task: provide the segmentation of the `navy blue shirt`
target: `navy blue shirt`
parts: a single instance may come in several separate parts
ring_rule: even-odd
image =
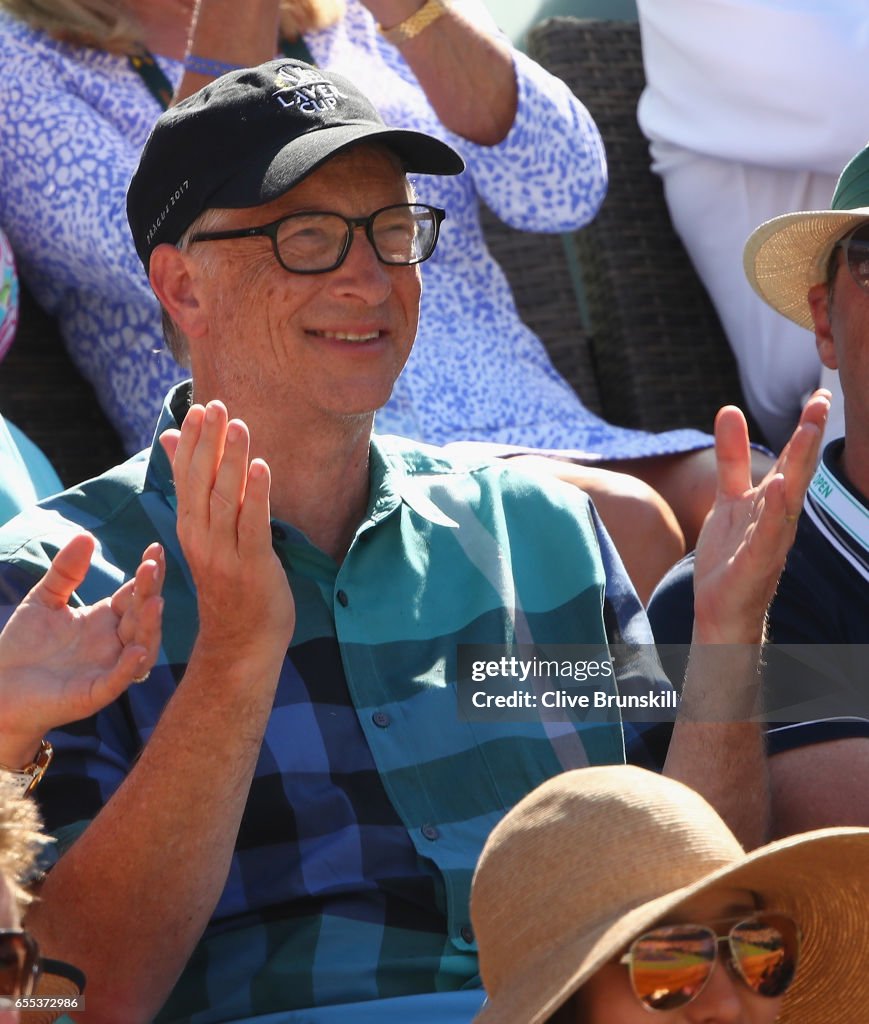
[[[770,717],[777,719],[769,734],[770,753],[831,739],[869,735],[869,696],[863,683],[869,639],[869,503],[845,477],[840,466],[844,438],[829,443],[809,488],[794,542],[769,613],[766,702]],[[693,553],[670,569],[653,594],[647,611],[663,664],[674,683],[682,678],[693,622]]]

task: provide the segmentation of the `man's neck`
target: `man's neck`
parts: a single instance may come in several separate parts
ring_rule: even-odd
[[[272,517],[288,523],[303,532],[312,543],[340,563],[347,551],[368,506],[369,494],[369,452],[373,415],[339,418],[324,416],[294,418],[287,409],[274,410],[260,400],[248,402],[225,400],[230,418],[239,418],[247,424],[251,435],[251,456],[265,460],[271,471],[270,507]],[[217,395],[207,394],[196,388],[192,399],[203,404]]]
[[[869,439],[851,435],[846,435],[845,446],[840,459],[840,468],[847,480],[853,488],[857,490],[866,503],[869,504]]]
[[[291,524],[304,533],[312,543],[339,563],[343,560],[368,506],[370,489],[369,469],[370,427],[339,445],[324,444],[322,439],[287,438],[268,455],[253,451],[268,462],[272,472],[271,503],[272,516]]]

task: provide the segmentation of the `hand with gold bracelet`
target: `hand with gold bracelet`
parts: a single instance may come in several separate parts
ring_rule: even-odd
[[[49,570],[21,602],[0,634],[0,769],[25,793],[35,786],[50,761],[51,750],[42,737],[54,727],[90,716],[119,696],[131,683],[146,678],[158,655],[163,601],[160,595],[165,571],[163,551],[158,543],[146,549],[134,578],[121,585],[112,597],[86,607],[70,607],[69,599],[86,575],[96,543],[88,533],[74,536],[56,555]]]
[[[387,40],[399,48],[444,126],[472,142],[482,145],[495,145],[507,135],[515,118],[518,96],[510,45],[486,28],[492,21],[482,5],[454,0],[363,0]]]
[[[513,123],[519,98],[509,45],[487,28],[491,20],[482,4],[439,0],[363,0],[388,40],[398,46],[445,128],[479,145],[495,145],[505,137]],[[289,38],[325,27],[343,16],[343,0],[249,0],[241,20],[234,0],[198,0],[191,18],[187,45],[184,54],[187,71],[172,99],[177,102],[232,68],[256,65],[274,57],[279,30]],[[142,0],[138,0],[140,22],[158,17],[148,13]],[[170,47],[156,45],[152,36],[144,41],[154,50],[168,54]],[[176,24],[173,49],[179,48],[181,25]],[[154,23],[155,30],[168,27]]]

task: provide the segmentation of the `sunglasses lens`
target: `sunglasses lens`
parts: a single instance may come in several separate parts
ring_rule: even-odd
[[[28,934],[21,932],[0,932],[0,998],[15,998],[31,994],[38,972],[38,948],[35,941]]]
[[[685,1005],[698,995],[709,978],[717,954],[717,938],[712,930],[703,926],[689,925],[662,926],[638,938],[632,945],[630,955],[630,975],[635,994],[647,1008],[657,1010],[671,1010]]]
[[[757,994],[772,998],[783,995],[790,985],[795,975],[799,951],[799,936],[797,927],[791,919],[778,915],[763,915],[736,925],[730,932],[730,947],[735,967],[749,988]]]
[[[845,250],[849,271],[856,283],[865,289],[869,291],[869,224],[858,227],[849,237]]]

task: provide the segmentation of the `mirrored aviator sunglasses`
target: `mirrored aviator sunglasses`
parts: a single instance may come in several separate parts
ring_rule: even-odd
[[[38,944],[26,931],[0,931],[0,1008],[14,1005],[14,1000],[33,994],[40,975],[41,964]]]
[[[869,221],[860,224],[835,245],[833,253],[840,248],[844,251],[845,259],[851,277],[860,288],[869,292]]]
[[[720,943],[727,945],[726,963],[733,974],[755,994],[770,998],[783,996],[795,976],[799,956],[800,936],[798,926],[787,916],[775,914],[757,914],[747,918],[729,919],[702,924],[680,924],[659,926],[637,938],[619,962],[628,966],[632,990],[643,1006],[652,1011],[669,1011],[685,1006],[701,994],[716,967]],[[725,934],[718,934],[715,926],[729,928]]]

